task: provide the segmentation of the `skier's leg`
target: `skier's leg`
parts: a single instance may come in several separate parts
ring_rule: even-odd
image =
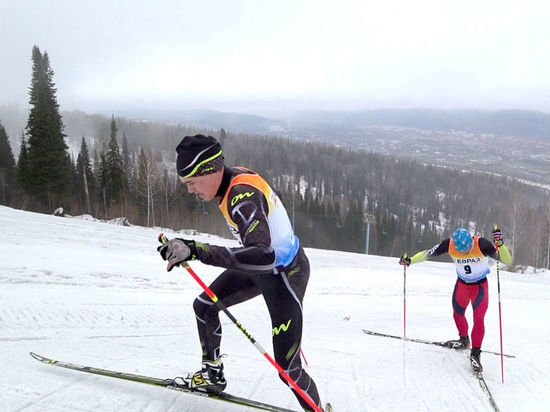
[[[199,337],[202,349],[203,361],[215,361],[220,355],[220,348],[222,333],[222,329],[219,317],[219,308],[204,292],[194,300],[193,306],[197,322]],[[254,285],[249,276],[233,270],[227,270],[219,275],[209,287],[223,304],[228,307],[252,298],[260,294],[260,290]]]
[[[467,320],[465,316],[465,311],[470,299],[467,292],[467,285],[457,279],[453,293],[452,297],[453,313],[453,317],[460,337],[468,336],[468,324]]]
[[[488,283],[486,280],[476,285],[477,293],[474,299],[472,299],[473,316],[472,343],[472,348],[481,348],[482,343],[485,331],[484,323],[484,319],[488,306],[488,302],[489,298],[488,293]]]
[[[309,263],[304,253],[301,251],[291,266],[275,275],[263,278],[258,284],[262,290],[272,320],[274,357],[277,362],[305,393],[311,398],[314,403],[320,406],[320,398],[314,381],[303,368],[300,357],[303,321],[302,306],[302,301],[309,277]],[[304,410],[311,410],[307,403],[293,390],[297,399]]]

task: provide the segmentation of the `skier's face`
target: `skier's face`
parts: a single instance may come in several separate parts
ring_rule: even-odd
[[[187,187],[189,193],[194,193],[202,199],[206,201],[212,200],[215,196],[219,187],[221,181],[222,173],[223,172],[219,171],[218,172],[202,176],[190,177],[191,178],[180,177],[180,179]]]

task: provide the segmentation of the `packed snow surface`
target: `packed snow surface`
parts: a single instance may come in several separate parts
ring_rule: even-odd
[[[168,273],[156,250],[158,233],[164,229],[107,224],[96,220],[49,216],[0,206],[0,411],[244,411],[244,407],[170,391],[147,385],[57,368],[35,361],[28,352],[78,364],[164,378],[184,375],[200,368],[200,351],[192,302],[202,289],[183,269],[177,268]],[[409,267],[406,273],[406,300],[404,305],[404,273],[396,258],[306,248],[313,269],[304,303],[303,352],[308,363],[307,370],[316,382],[324,402],[329,401],[337,412],[370,411],[486,411],[492,408],[471,371],[466,352],[363,334],[362,328],[403,336],[403,314],[406,307],[406,334],[410,337],[442,341],[458,337],[452,317],[451,297],[456,277],[451,263],[425,262]],[[485,378],[501,411],[546,411],[550,402],[550,271],[520,275],[500,270],[503,342],[504,352],[516,357],[504,359],[504,380],[502,384],[500,356],[482,353]],[[224,361],[229,393],[296,410],[300,407],[288,388],[278,378],[275,370],[222,312]],[[262,346],[271,351],[271,328],[263,298],[259,297],[229,309]],[[500,351],[497,281],[495,265],[489,278],[490,299],[483,350]],[[212,281],[223,269],[192,262],[192,267],[207,284]],[[198,241],[234,246],[235,242],[207,235],[194,235]],[[166,229],[167,237],[183,236]],[[466,312],[471,325],[471,308]]]

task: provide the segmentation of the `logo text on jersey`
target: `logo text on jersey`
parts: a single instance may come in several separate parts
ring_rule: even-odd
[[[238,202],[246,197],[248,197],[248,198],[254,195],[255,192],[244,192],[246,193],[238,194],[232,198],[230,203],[232,207],[233,206]]]
[[[481,258],[479,257],[475,257],[477,258],[460,258],[456,259],[456,262],[459,264],[463,264],[476,263],[481,261]]]

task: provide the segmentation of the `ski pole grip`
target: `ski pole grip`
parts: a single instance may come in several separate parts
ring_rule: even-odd
[[[158,236],[158,241],[164,245],[168,243],[169,239],[162,233],[161,232]],[[190,267],[188,263],[184,261],[180,263],[181,266],[187,269],[190,269]]]
[[[499,247],[498,242],[493,239],[494,245],[497,252],[498,252]],[[497,224],[494,224],[493,231],[497,231],[498,229],[498,228]],[[498,260],[497,263],[498,265]]]

